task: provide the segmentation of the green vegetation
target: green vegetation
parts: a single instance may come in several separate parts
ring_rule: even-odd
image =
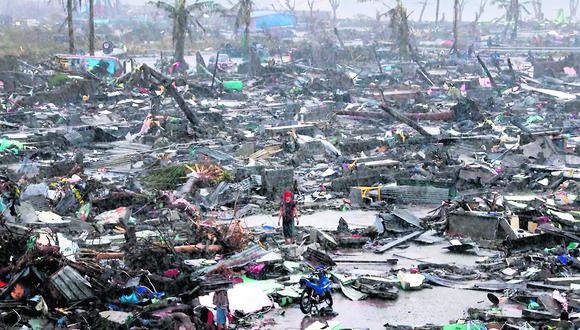
[[[159,190],[170,190],[174,189],[178,186],[185,183],[187,180],[186,176],[189,171],[187,168],[187,164],[180,164],[166,167],[153,171],[146,175],[144,177],[141,181],[143,184],[149,188]]]

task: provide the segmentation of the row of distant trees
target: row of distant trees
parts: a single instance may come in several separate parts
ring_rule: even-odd
[[[173,28],[172,39],[175,50],[175,61],[184,62],[185,41],[187,34],[192,34],[191,24],[197,24],[203,31],[204,29],[198,18],[205,14],[230,12],[235,14],[235,31],[243,29],[243,40],[245,51],[251,59],[250,35],[251,15],[256,3],[252,0],[235,0],[229,10],[211,0],[195,0],[191,1],[183,0],[174,0],[173,3],[162,1],[152,1],[148,3],[166,12],[173,22]],[[511,38],[516,39],[522,11],[530,15],[533,10],[534,15],[537,20],[544,20],[541,0],[491,0],[491,4],[503,9],[504,15],[498,19],[507,21],[506,29],[511,26]],[[66,19],[68,30],[69,52],[74,53],[76,49],[74,36],[73,15],[78,6],[82,6],[83,0],[59,0],[62,4],[66,11]],[[94,7],[95,0],[85,0],[89,8],[89,54],[94,55],[95,50]],[[458,22],[462,21],[462,16],[466,3],[473,0],[454,0],[454,37],[457,42],[458,35]],[[394,17],[393,15],[402,13],[403,1],[397,0],[396,7],[386,12],[377,11],[376,18],[379,22],[382,16]],[[333,23],[336,27],[337,12],[342,0],[327,0],[331,6]],[[474,23],[476,25],[490,0],[481,0],[475,15]],[[580,0],[569,0],[570,19],[575,19]],[[295,0],[284,0],[281,4],[289,11],[294,13],[296,5]],[[317,0],[307,0],[311,22],[313,21],[314,9]],[[436,0],[435,24],[440,23],[440,0]],[[421,21],[428,0],[423,0],[419,21]],[[378,0],[359,0],[359,2],[374,2]]]
[[[197,24],[203,31],[204,29],[198,18],[203,14],[218,13],[225,13],[227,9],[211,0],[194,0],[192,4],[185,0],[175,0],[173,4],[163,1],[150,1],[149,4],[153,5],[165,11],[172,20],[173,24],[172,40],[175,48],[175,60],[184,63],[184,57],[185,41],[187,34],[193,34],[190,28],[191,24]],[[235,25],[235,30],[237,31],[242,28],[244,32],[244,45],[250,58],[250,36],[251,14],[255,7],[254,0],[237,0],[230,10],[236,14]],[[76,53],[73,19],[73,16],[77,8],[83,4],[83,0],[59,0],[66,12],[66,21],[68,30],[69,52]],[[89,54],[94,56],[95,50],[94,9],[94,4],[95,0],[84,0],[88,3],[89,15]]]

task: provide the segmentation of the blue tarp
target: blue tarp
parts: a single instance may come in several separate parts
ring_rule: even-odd
[[[274,28],[287,27],[294,27],[295,23],[295,18],[293,15],[285,13],[267,12],[257,12],[252,15],[253,17],[254,23],[257,30],[262,30]]]
[[[88,68],[89,70],[93,70],[101,61],[107,62],[109,64],[107,68],[107,72],[108,71],[110,75],[114,75],[116,68],[116,62],[117,61],[110,59],[109,59],[88,58],[86,60],[88,64]]]

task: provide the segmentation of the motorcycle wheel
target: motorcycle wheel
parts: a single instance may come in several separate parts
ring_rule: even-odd
[[[327,303],[328,307],[332,307],[333,305],[333,299],[331,294],[329,293],[331,292],[327,292],[325,298],[325,302]]]
[[[301,311],[305,314],[309,314],[311,312],[312,306],[312,300],[309,289],[305,289],[302,293],[300,297],[300,307]]]

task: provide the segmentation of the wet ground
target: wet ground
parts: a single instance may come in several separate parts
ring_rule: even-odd
[[[482,307],[488,305],[485,292],[461,290],[438,287],[430,289],[408,292],[402,292],[397,300],[393,301],[374,299],[369,299],[362,301],[350,301],[339,292],[333,293],[334,305],[334,311],[339,314],[330,320],[340,322],[341,328],[362,329],[383,329],[385,324],[418,326],[430,323],[438,326],[463,317],[468,307]],[[318,320],[323,321],[323,319],[304,316],[296,303],[290,307],[284,308],[270,313],[267,317],[272,317],[276,323],[275,329],[303,329]],[[284,315],[280,315],[280,311],[284,311]]]
[[[377,299],[369,299],[362,301],[351,301],[339,291],[334,292],[334,310],[339,314],[331,320],[340,322],[341,327],[357,329],[381,329],[385,324],[418,326],[428,324],[442,325],[464,317],[468,308],[473,307],[481,308],[490,305],[485,296],[487,292],[455,289],[440,287],[414,291],[400,291],[399,299],[392,301]],[[421,262],[442,263],[451,263],[461,266],[474,266],[478,256],[450,253],[442,248],[448,244],[446,240],[442,241],[431,245],[422,245],[415,243],[410,243],[380,254],[358,249],[340,250],[330,254],[334,259],[341,261],[335,269],[340,273],[383,275],[393,269],[410,268]],[[358,210],[345,212],[333,211],[324,211],[300,217],[300,226],[312,226],[322,229],[335,230],[338,225],[338,219],[343,216],[351,228],[365,227],[373,224],[376,212],[371,212]],[[303,329],[320,318],[304,317],[297,304],[295,304],[290,307],[279,309],[268,314],[266,318],[273,318],[276,323],[275,329]],[[276,226],[277,218],[270,215],[256,215],[244,219],[249,226]],[[409,210],[419,217],[425,216],[433,207],[418,207]],[[397,265],[390,265],[381,262],[394,258],[398,259]],[[355,261],[366,261],[359,264]],[[376,260],[379,263],[368,263]],[[490,253],[488,250],[481,253]]]
[[[376,212],[372,212],[357,210],[344,212],[328,210],[306,215],[301,215],[299,218],[299,226],[309,226],[321,229],[336,230],[340,218],[343,217],[347,222],[351,228],[364,228],[373,224]],[[277,226],[278,216],[274,216],[266,214],[255,215],[244,218],[241,220],[249,227],[255,227],[265,225],[276,227]]]
[[[340,322],[342,327],[357,329],[381,329],[385,324],[418,326],[428,324],[442,325],[466,316],[467,309],[471,307],[484,308],[490,304],[486,298],[486,292],[481,291],[463,290],[440,287],[434,287],[415,291],[401,291],[397,300],[391,301],[376,299],[369,299],[362,301],[350,301],[339,291],[334,292],[334,309],[339,315],[331,319]],[[475,255],[452,254],[442,248],[448,244],[444,241],[433,245],[422,245],[411,243],[408,247],[396,248],[383,254],[376,254],[370,251],[350,250],[341,250],[331,256],[337,260],[364,261],[382,261],[392,258],[398,259],[397,265],[359,263],[339,263],[335,270],[342,273],[384,275],[392,269],[409,268],[415,266],[420,262],[409,258],[435,263],[452,263],[457,265],[472,266],[479,257]],[[291,307],[282,309],[286,313],[282,316],[277,312],[270,314],[277,323],[277,329],[303,329],[318,319],[303,316],[297,304]]]

